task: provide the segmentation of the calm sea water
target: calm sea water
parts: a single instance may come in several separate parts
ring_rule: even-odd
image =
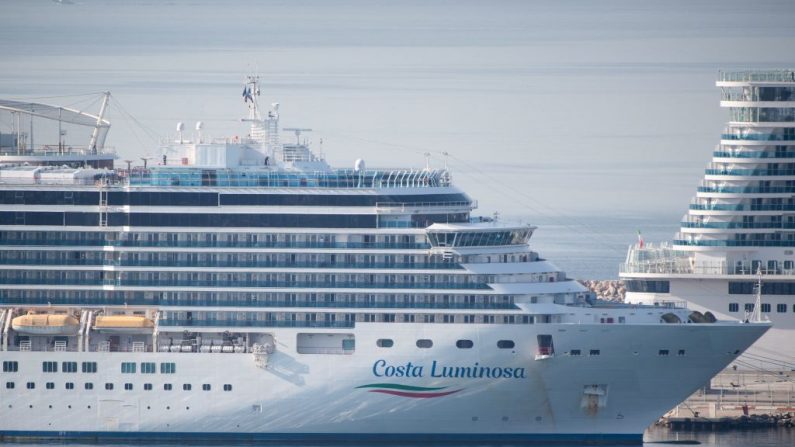
[[[772,429],[745,431],[699,432],[678,432],[659,427],[651,427],[644,435],[644,446],[649,447],[689,443],[693,441],[703,446],[728,447],[779,447],[795,445],[795,429]],[[312,447],[341,445],[343,444],[313,444],[289,443],[289,447]],[[183,443],[173,444],[145,444],[153,447],[186,446],[191,446],[192,444]],[[64,444],[75,447],[96,447],[97,444],[68,443]],[[512,444],[485,444],[476,445],[499,447],[520,447]],[[53,443],[44,444],[26,443],[25,446],[36,447],[52,446]],[[126,446],[139,447],[143,444],[112,444],[121,447]],[[358,444],[350,444],[362,447],[375,447],[378,445]],[[387,444],[396,446],[405,445],[422,445],[428,446],[432,444]],[[226,446],[243,446],[252,444],[222,444]],[[554,444],[546,447],[567,447],[566,445]],[[281,446],[275,443],[267,443],[263,445]],[[532,444],[539,447],[545,447],[545,445]],[[204,447],[209,444],[196,444]],[[443,444],[447,446],[453,446],[456,444]],[[609,445],[603,447],[619,447]]]

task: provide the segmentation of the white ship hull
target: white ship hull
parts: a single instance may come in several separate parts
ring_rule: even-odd
[[[768,328],[764,325],[645,325],[555,324],[506,327],[483,325],[448,325],[441,331],[424,324],[390,324],[394,348],[377,348],[375,340],[383,336],[384,324],[359,324],[354,331],[358,343],[352,355],[296,354],[296,329],[273,332],[277,347],[266,368],[257,367],[251,354],[55,352],[2,352],[2,361],[19,361],[19,372],[2,374],[4,381],[16,381],[15,389],[0,388],[0,436],[4,439],[35,437],[110,439],[114,438],[275,439],[420,439],[613,440],[640,441],[645,428],[703,384],[703,379],[717,373]],[[42,373],[42,361],[97,361],[98,373]],[[175,374],[120,374],[121,362],[175,362]],[[456,366],[499,368],[510,378],[436,377]],[[558,354],[545,360],[535,360],[535,336],[539,333],[553,334]],[[404,366],[411,363],[413,377],[385,377],[389,366]],[[475,348],[464,350],[455,347],[457,338],[475,339]],[[497,340],[516,339],[516,349],[496,349]],[[417,349],[416,338],[433,338],[433,349]],[[671,356],[658,356],[658,348],[670,349]],[[571,349],[582,349],[583,356],[568,355]],[[84,382],[94,383],[93,391],[84,391]],[[36,382],[36,389],[26,389],[25,382]],[[74,390],[65,390],[66,381],[76,384]],[[163,391],[165,382],[173,385],[173,391]],[[590,349],[599,349],[600,355],[589,356]],[[152,383],[152,391],[144,391],[144,383]],[[587,393],[601,395],[589,402]],[[114,390],[105,390],[105,383],[113,383]],[[183,391],[183,384],[191,384],[192,391]],[[53,389],[45,389],[45,382],[53,382]],[[222,391],[225,384],[233,386],[231,391]],[[132,390],[125,390],[124,383],[132,383]],[[675,355],[681,348],[687,355]]]

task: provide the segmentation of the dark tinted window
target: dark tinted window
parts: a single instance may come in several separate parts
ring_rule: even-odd
[[[497,343],[497,347],[501,349],[512,349],[516,346],[515,345],[514,341],[510,340],[499,340]]]
[[[469,349],[473,347],[474,343],[470,340],[457,340],[456,345],[457,348],[462,349]]]

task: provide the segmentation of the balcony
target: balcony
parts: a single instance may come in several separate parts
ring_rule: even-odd
[[[717,169],[709,168],[705,170],[705,174],[708,175],[741,176],[795,176],[795,170],[775,169]]]
[[[177,306],[189,308],[214,307],[242,307],[256,309],[281,308],[311,309],[324,308],[349,310],[364,309],[424,309],[447,310],[518,310],[512,302],[478,303],[435,302],[431,303],[417,302],[382,302],[332,301],[305,301],[299,300],[291,301],[246,299],[238,300],[163,299],[156,297],[152,299],[120,298],[105,296],[100,304],[96,300],[64,297],[43,299],[27,297],[14,297],[2,296],[2,302],[6,304],[30,306],[59,305],[94,306],[118,306],[131,305],[154,306]]]
[[[787,222],[681,222],[681,228],[723,229],[795,229],[795,223]]]
[[[6,285],[46,285],[69,286],[73,285],[86,286],[144,287],[204,287],[211,288],[228,287],[273,289],[277,288],[290,289],[298,289],[302,288],[327,290],[335,289],[411,289],[476,290],[491,290],[488,284],[482,283],[434,282],[421,283],[385,282],[369,282],[365,281],[349,282],[337,282],[319,281],[311,282],[289,281],[243,281],[221,280],[142,280],[122,279],[116,280],[56,278],[30,279],[26,278],[5,278],[0,281]]]

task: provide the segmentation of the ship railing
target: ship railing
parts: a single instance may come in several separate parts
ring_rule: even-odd
[[[126,247],[154,247],[177,248],[288,248],[331,249],[404,249],[424,250],[432,248],[429,243],[374,243],[352,242],[294,242],[280,241],[276,242],[260,241],[255,242],[242,240],[234,241],[186,241],[180,240],[174,241],[122,240],[86,239],[9,239],[0,234],[0,245],[12,246],[16,245],[29,246],[33,245],[72,246],[103,246]]]
[[[750,70],[748,71],[720,71],[718,78],[720,82],[795,82],[795,73],[791,70]]]
[[[253,327],[301,328],[354,328],[354,321],[318,321],[264,320],[227,320],[205,319],[162,319],[157,323],[162,327]]]
[[[278,268],[291,269],[295,268],[308,269],[381,269],[438,270],[463,270],[462,265],[453,262],[441,263],[362,263],[318,262],[312,263],[298,262],[294,263],[282,262],[275,263],[271,262],[233,262],[211,261],[186,261],[180,260],[164,261],[89,259],[45,259],[0,259],[0,265],[54,265],[106,266],[111,265],[115,266],[154,267],[173,267],[177,268],[192,267],[215,268]]]
[[[117,298],[110,296],[105,296],[102,302],[103,306],[143,305],[152,306],[179,306],[195,308],[208,307],[249,307],[265,309],[270,308],[327,308],[350,309],[425,309],[448,310],[517,310],[516,304],[509,302],[495,302],[491,303],[439,302],[432,303],[418,302],[376,302],[328,301],[323,300],[315,301],[277,301],[252,299],[248,300],[224,300],[156,299]],[[3,303],[19,305],[35,305],[44,306],[48,304],[56,305],[97,306],[97,301],[89,299],[75,299],[54,297],[45,299],[27,298],[2,296]]]
[[[244,287],[267,288],[319,288],[338,289],[342,288],[361,289],[418,289],[491,290],[490,286],[486,283],[448,282],[378,282],[356,281],[335,282],[319,281],[310,282],[296,281],[245,281],[223,280],[162,280],[96,279],[56,278],[33,279],[15,278],[2,280],[4,284],[34,285],[62,285],[115,286],[119,287],[130,286],[185,287]]]
[[[477,208],[477,201],[448,201],[446,202],[377,202],[375,205],[376,209],[376,213],[380,214],[399,213],[404,213],[437,208],[456,208],[454,209],[464,208],[471,210]]]
[[[677,260],[669,262],[656,262],[624,263],[619,265],[619,269],[620,273],[634,274],[682,274],[705,275],[740,275],[755,276],[760,272],[764,275],[772,275],[791,276],[795,275],[795,269],[791,268],[787,269],[779,267],[766,267],[759,265],[749,264],[745,263],[731,267],[724,262],[711,263],[703,262],[693,264],[686,260]]]

